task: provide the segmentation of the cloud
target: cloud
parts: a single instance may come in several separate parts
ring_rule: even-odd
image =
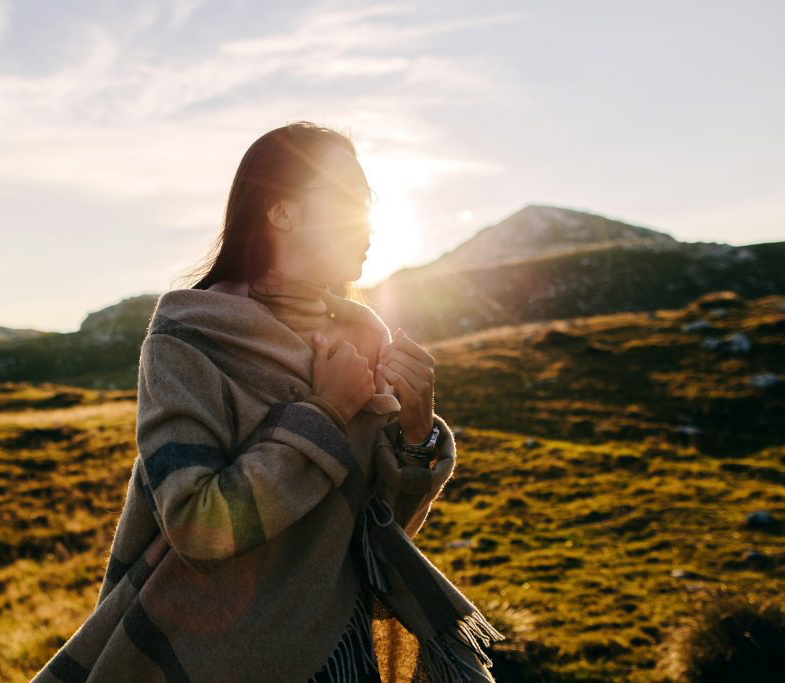
[[[0,40],[1,42],[10,25],[11,21],[12,5],[11,0],[0,0]]]
[[[428,156],[415,166],[428,174],[494,171],[493,165],[441,157],[433,142],[441,139],[437,121],[429,119],[424,107],[468,101],[490,101],[504,97],[508,85],[498,81],[491,64],[479,56],[431,54],[428,39],[516,18],[522,15],[498,14],[458,20],[410,21],[417,8],[413,3],[392,3],[336,9],[332,3],[319,3],[296,21],[294,28],[251,39],[227,38],[188,56],[170,50],[167,29],[180,30],[187,21],[197,21],[201,0],[181,0],[163,11],[153,4],[142,4],[118,29],[77,19],[71,38],[81,47],[72,60],[43,75],[0,74],[0,117],[6,122],[0,136],[0,179],[49,182],[90,189],[106,197],[169,197],[170,206],[161,209],[162,220],[176,228],[204,222],[211,214],[210,205],[223,203],[235,165],[255,135],[285,122],[307,117],[350,132],[378,156],[391,147],[411,156]],[[140,38],[164,32],[153,48]]]
[[[171,27],[175,29],[181,29],[199,7],[205,4],[205,0],[173,0],[171,9],[171,13],[169,21]]]

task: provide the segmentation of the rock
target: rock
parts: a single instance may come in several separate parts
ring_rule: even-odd
[[[672,569],[671,572],[671,577],[679,579],[702,580],[711,580],[710,577],[689,570],[679,569]]]
[[[702,340],[703,347],[713,351],[719,351],[725,353],[746,353],[751,349],[752,343],[748,337],[742,333],[734,333],[721,338],[715,337],[708,337]]]
[[[460,540],[455,540],[448,543],[446,545],[447,548],[472,547],[473,543],[472,539],[458,539]]]
[[[698,319],[700,320],[693,321],[682,326],[682,330],[687,332],[704,329],[712,327],[711,323],[703,319]]]
[[[692,436],[703,432],[702,428],[692,425],[681,425],[676,427],[675,431],[678,433]]]
[[[778,375],[771,373],[759,373],[748,378],[748,383],[755,388],[774,395],[785,395],[785,379]]]
[[[756,510],[747,515],[746,520],[746,527],[753,529],[774,529],[778,527],[778,522],[767,510]]]
[[[765,388],[776,385],[785,383],[784,379],[778,375],[771,373],[759,373],[749,378],[748,382],[752,385],[761,388]]]

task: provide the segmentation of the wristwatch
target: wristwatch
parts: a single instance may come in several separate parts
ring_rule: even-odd
[[[408,444],[404,438],[402,429],[399,425],[397,444],[398,448],[403,451],[424,462],[429,462],[433,460],[436,454],[437,448],[436,444],[440,432],[438,424],[434,424],[431,433],[422,442],[415,444]]]

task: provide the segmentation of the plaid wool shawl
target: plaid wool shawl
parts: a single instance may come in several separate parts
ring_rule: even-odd
[[[412,541],[454,468],[457,453],[452,432],[440,415],[433,416],[441,428],[436,463],[426,466],[394,448],[400,405],[390,385],[377,376],[377,392],[347,424],[330,404],[312,393],[313,348],[260,300],[211,290],[175,289],[160,296],[141,348],[138,381],[137,453],[94,612],[36,675],[32,682],[234,682],[349,683],[375,672],[386,683],[495,681],[488,670],[492,663],[479,645],[503,638],[460,591],[425,557]],[[326,299],[356,337],[355,346],[380,348],[391,340],[389,329],[369,307],[329,293]]]

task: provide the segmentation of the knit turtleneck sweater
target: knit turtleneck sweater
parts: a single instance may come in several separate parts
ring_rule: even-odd
[[[313,335],[318,329],[327,341],[328,349],[341,339],[345,339],[354,345],[358,353],[368,359],[369,367],[373,372],[377,392],[385,392],[386,381],[376,371],[379,349],[378,328],[379,324],[371,310],[332,292],[329,286],[320,285],[307,279],[291,275],[270,267],[258,282],[249,284],[248,296],[268,308],[274,316],[294,331],[314,351]]]
[[[290,275],[274,268],[270,268],[258,282],[249,285],[249,297],[264,304],[275,316],[293,330],[311,347],[313,335],[317,330],[327,336],[333,326],[331,321],[335,318],[336,299],[341,298],[331,292],[330,287],[320,285],[306,279]]]

